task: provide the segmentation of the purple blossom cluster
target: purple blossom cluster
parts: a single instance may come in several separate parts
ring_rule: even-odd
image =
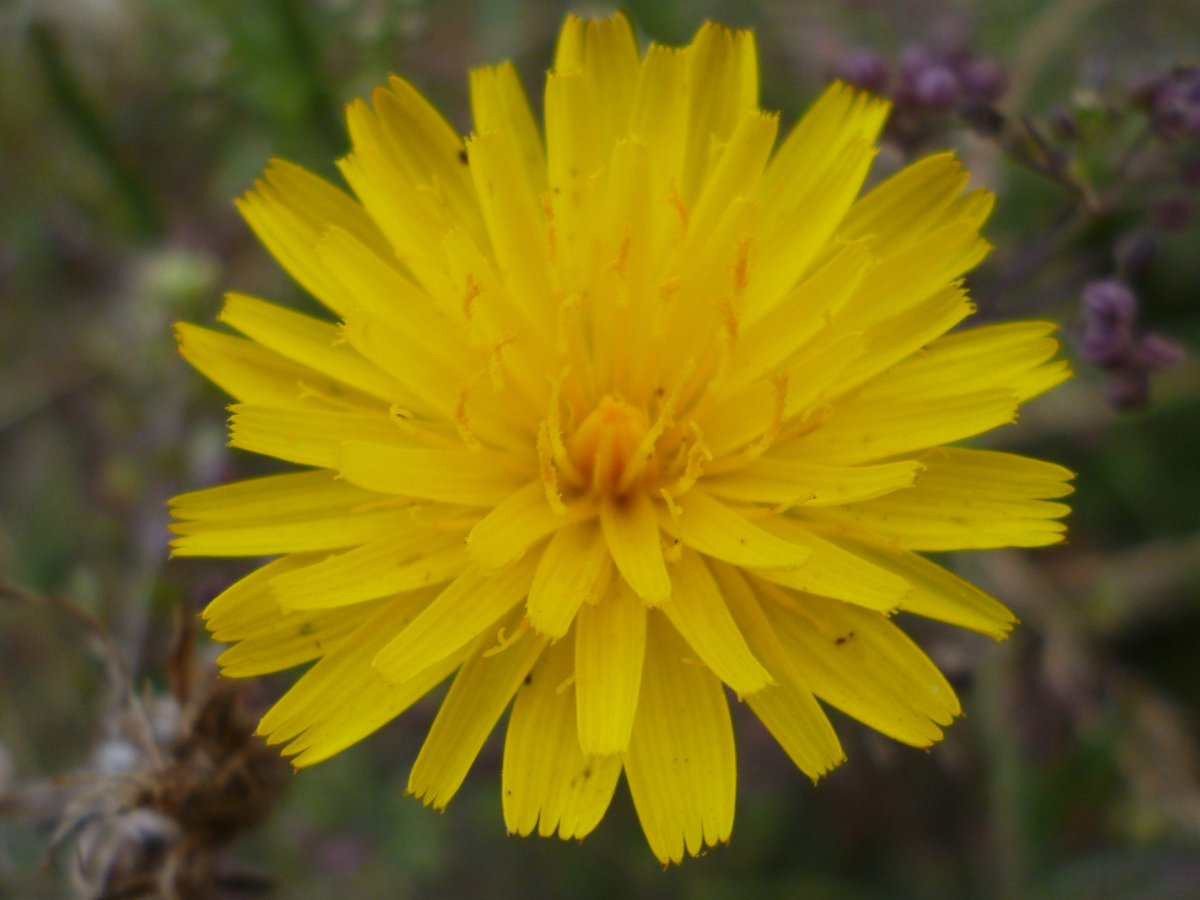
[[[838,62],[835,73],[840,80],[890,98],[894,106],[886,136],[908,152],[917,150],[946,125],[947,116],[961,115],[971,122],[986,123],[995,119],[997,114],[988,115],[1007,88],[1008,76],[1003,66],[994,59],[976,56],[969,48],[960,45],[948,50],[937,50],[914,44],[903,51],[896,65],[889,66],[879,54],[866,50],[851,51]]]
[[[841,80],[891,99],[893,108],[885,136],[905,156],[917,156],[958,128],[995,142],[1011,162],[1062,186],[1068,204],[1051,228],[1027,249],[1020,269],[1031,284],[1046,267],[1075,253],[1095,261],[1112,253],[1117,257],[1116,276],[1087,282],[1082,291],[1083,321],[1079,344],[1083,358],[1104,371],[1108,399],[1117,410],[1139,409],[1149,401],[1151,374],[1178,364],[1185,356],[1182,346],[1162,335],[1138,330],[1139,300],[1132,287],[1152,264],[1158,234],[1183,230],[1194,221],[1196,188],[1200,188],[1200,65],[1181,65],[1140,77],[1123,88],[1098,87],[1078,92],[1052,108],[1044,122],[1028,115],[1003,113],[996,107],[1008,87],[1008,73],[997,60],[976,54],[962,37],[910,46],[892,61],[871,50],[853,50],[837,60],[833,74]],[[1046,298],[1070,296],[1077,290],[1077,270],[1065,290],[1050,291]]]
[[[1137,78],[1127,87],[1126,97],[1129,107],[1145,116],[1145,132],[1155,139],[1152,144],[1156,154],[1148,154],[1157,165],[1148,167],[1169,190],[1152,204],[1151,213],[1155,225],[1162,230],[1173,231],[1187,227],[1193,221],[1195,210],[1194,198],[1187,196],[1200,186],[1200,65],[1179,65],[1165,72],[1145,74]]]
[[[1145,75],[1136,80],[1129,90],[1130,99],[1145,111],[1157,136],[1169,141],[1185,138],[1200,138],[1200,66],[1191,65],[1173,67],[1169,72]]]
[[[1138,300],[1131,288],[1116,278],[1089,282],[1082,292],[1083,326],[1080,341],[1081,352],[1088,361],[1106,370],[1107,377],[1106,392],[1109,400],[1116,408],[1128,410],[1144,407],[1149,399],[1151,373],[1177,365],[1185,358],[1185,352],[1179,344],[1157,333],[1135,334],[1138,315]]]

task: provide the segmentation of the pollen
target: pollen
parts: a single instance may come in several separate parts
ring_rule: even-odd
[[[652,426],[645,412],[625,401],[606,395],[583,420],[567,440],[567,456],[594,497],[622,497],[632,490],[642,490],[642,479],[652,478],[657,471],[653,446],[647,451],[642,449]],[[631,471],[637,471],[643,478],[629,480],[626,476]]]

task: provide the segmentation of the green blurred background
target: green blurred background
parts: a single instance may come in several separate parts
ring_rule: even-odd
[[[1200,895],[1200,370],[1194,359],[1156,379],[1151,404],[1133,415],[1106,404],[1102,373],[1078,360],[1076,380],[1033,406],[990,444],[1058,460],[1079,472],[1069,544],[1045,551],[974,554],[947,561],[1013,607],[1024,623],[1003,645],[918,621],[904,623],[960,688],[967,716],[928,754],[898,746],[835,714],[850,761],[813,788],[744,709],[736,708],[741,789],[732,845],[664,872],[646,848],[624,787],[601,827],[581,845],[505,836],[499,804],[499,742],[490,742],[461,792],[442,815],[403,795],[408,770],[437,706],[434,697],[356,748],[295,777],[273,816],[231,848],[235,859],[272,879],[282,897],[782,897],[1185,898]],[[515,60],[536,103],[563,11],[607,12],[605,4],[396,0],[0,0],[0,576],[29,589],[65,595],[105,623],[144,682],[161,687],[174,610],[194,611],[248,567],[233,561],[167,561],[165,500],[175,492],[274,468],[224,448],[224,398],[179,360],[170,327],[177,319],[211,323],[227,287],[310,307],[239,220],[231,202],[278,155],[335,178],[333,160],[347,149],[340,106],[396,72],[415,82],[462,132],[468,130],[466,69],[506,57]],[[1084,2],[650,2],[625,4],[642,39],[685,43],[705,17],[757,30],[765,106],[781,110],[786,128],[855,47],[894,60],[907,44],[959,40],[1008,67],[1011,88],[1001,108],[1047,121],[1062,108],[1084,121],[1100,117],[1097,140],[1075,146],[1078,167],[1103,186],[1121,133],[1104,98],[1138,74],[1192,61],[1200,43],[1200,8],[1187,0]],[[1079,290],[1086,279],[1111,275],[1111,246],[1123,233],[1149,228],[1159,252],[1137,283],[1144,326],[1200,348],[1200,233],[1191,217],[1162,228],[1144,214],[1144,185],[1120,211],[1048,245],[1068,196],[1061,185],[1015,166],[998,146],[948,124],[937,142],[956,146],[1000,201],[987,233],[998,249],[975,277],[980,310],[989,317],[1045,316],[1062,324],[1068,356],[1079,325]],[[37,604],[0,604],[0,794],[91,766],[106,728],[103,672],[77,625]],[[61,861],[39,872],[46,823],[0,819],[0,897],[70,897]],[[1032,273],[1021,261],[1045,245],[1057,250]],[[1185,205],[1200,201],[1196,189],[1159,198]],[[288,676],[261,685],[269,698],[290,681]]]

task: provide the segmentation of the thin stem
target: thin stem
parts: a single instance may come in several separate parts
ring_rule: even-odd
[[[1032,119],[1022,115],[1015,135],[1016,139],[1010,147],[1004,147],[1007,156],[1015,162],[1030,171],[1052,180],[1079,197],[1088,213],[1096,216],[1104,211],[1103,201],[1092,186],[1069,171],[1069,158],[1052,146]]]
[[[1012,713],[1014,677],[1017,653],[993,654],[978,672],[976,692],[977,714],[974,720],[981,736],[980,746],[988,757],[986,769],[988,801],[987,816],[994,856],[993,878],[987,887],[985,896],[1006,900],[1026,896],[1034,865],[1034,852],[1030,824],[1031,817],[1029,788],[1030,770],[1017,734],[1016,722]]]
[[[1118,159],[1115,168],[1116,178],[1123,178],[1130,170],[1138,157],[1147,146],[1153,136],[1153,130],[1148,120],[1145,125],[1138,133]]]
[[[276,8],[283,33],[285,46],[304,85],[305,101],[310,121],[329,147],[340,152],[346,140],[340,117],[336,111],[340,108],[326,84],[318,43],[299,0],[276,0]]]
[[[162,763],[161,752],[145,707],[133,688],[132,672],[124,655],[109,631],[97,618],[69,599],[53,594],[37,593],[5,580],[0,580],[0,601],[14,601],[34,606],[41,605],[62,614],[84,630],[96,643],[96,648],[105,666],[106,674],[119,706],[129,711],[137,728],[137,737],[142,747],[158,765]]]
[[[85,94],[78,80],[68,65],[58,40],[49,27],[43,23],[35,22],[29,28],[35,59],[55,103],[74,130],[81,143],[105,169],[115,190],[128,208],[140,236],[148,240],[158,239],[164,231],[163,219],[152,198],[152,193],[139,177],[135,169],[127,165],[110,133],[100,112]]]

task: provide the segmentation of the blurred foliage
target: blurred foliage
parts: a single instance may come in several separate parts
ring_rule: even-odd
[[[1139,185],[1133,204],[1060,230],[1073,201],[1061,180],[1018,166],[1002,145],[948,124],[935,140],[956,145],[975,174],[1000,193],[989,235],[998,249],[973,279],[983,315],[1040,315],[1063,325],[1068,354],[1080,329],[1079,291],[1086,280],[1113,275],[1113,246],[1131,231],[1150,230],[1159,252],[1136,280],[1142,324],[1193,349],[1193,359],[1157,378],[1149,408],[1129,416],[1106,405],[1102,373],[1079,359],[1075,381],[1036,404],[992,443],[1060,461],[1079,472],[1070,544],[1048,551],[967,555],[951,562],[1012,606],[1025,623],[1003,646],[921,622],[906,623],[961,689],[968,714],[930,754],[911,752],[838,718],[851,761],[812,788],[752,719],[738,711],[741,786],[733,844],[663,873],[646,848],[623,788],[603,825],[581,845],[505,837],[499,805],[499,742],[491,743],[447,813],[435,814],[403,795],[407,771],[437,705],[432,699],[339,758],[296,776],[274,817],[239,843],[235,856],[277,883],[279,896],[790,897],[1172,898],[1193,895],[1200,880],[1200,503],[1200,375],[1198,189]],[[508,0],[200,0],[8,0],[0,12],[0,574],[32,590],[57,592],[103,621],[141,679],[162,688],[175,609],[191,614],[245,569],[231,562],[167,561],[165,499],[175,492],[271,468],[224,448],[222,397],[176,357],[172,321],[212,321],[225,286],[308,306],[238,220],[231,203],[275,154],[334,177],[333,159],[347,148],[339,106],[397,71],[414,81],[460,129],[467,130],[466,69],[511,57],[536,98],[565,4]],[[1200,41],[1200,8],[1186,0],[1013,0],[1007,3],[633,0],[625,6],[645,39],[683,42],[706,16],[758,30],[764,102],[791,123],[848,53],[862,47],[895,59],[906,46],[965,41],[1005,66],[1011,84],[1000,111],[1049,123],[1065,109],[1095,141],[1068,142],[1072,175],[1121,188],[1113,161],[1138,130],[1105,104],[1136,76],[1186,61]],[[0,604],[0,793],[36,805],[38,779],[93,767],[105,731],[102,670],[76,626],[43,606]],[[0,896],[62,897],[65,865],[39,871],[47,818],[0,821]],[[1160,200],[1173,204],[1173,217],[1136,217]],[[884,171],[903,161],[895,150],[880,160]],[[577,12],[605,11],[605,4],[577,3]],[[270,695],[288,676],[262,684]]]

